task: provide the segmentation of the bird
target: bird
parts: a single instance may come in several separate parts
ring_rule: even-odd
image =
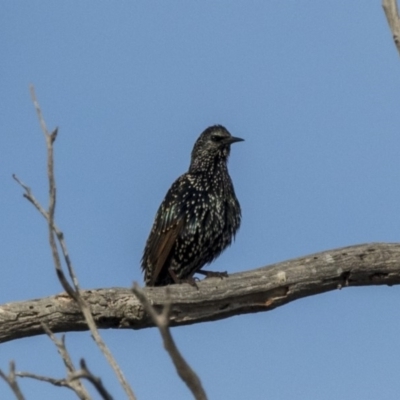
[[[174,182],[168,191],[156,214],[155,219],[144,249],[141,265],[146,286],[164,286],[172,284],[185,282],[197,286],[193,277],[194,273],[201,273],[207,276],[227,276],[226,272],[222,273],[207,271],[201,271],[202,267],[217,258],[225,248],[229,246],[234,238],[241,224],[241,210],[227,166],[231,145],[244,139],[232,136],[223,125],[215,125],[209,127],[202,132],[195,143],[192,151],[189,169]]]

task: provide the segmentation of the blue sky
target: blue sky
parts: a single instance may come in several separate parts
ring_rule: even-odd
[[[229,168],[243,212],[243,222],[234,244],[212,265],[215,270],[241,271],[328,249],[368,242],[398,242],[400,237],[400,112],[400,61],[379,2],[357,1],[285,1],[189,2],[185,1],[109,2],[1,2],[0,7],[0,74],[2,109],[0,115],[1,245],[0,303],[43,297],[62,292],[53,269],[45,222],[25,199],[11,176],[14,172],[32,188],[37,198],[47,205],[47,188],[44,141],[29,95],[29,84],[34,84],[49,128],[60,127],[56,147],[56,171],[58,190],[57,222],[64,232],[82,288],[130,287],[133,281],[143,282],[138,263],[157,208],[172,182],[188,168],[191,149],[198,135],[210,124],[224,124],[233,135],[246,139],[232,149]],[[199,374],[210,399],[397,399],[400,388],[400,319],[398,286],[347,289],[300,300],[273,311],[173,329],[173,334],[185,357]],[[139,331],[101,331],[139,399],[190,399],[190,393],[176,375],[155,328]],[[0,345],[0,368],[6,369],[13,358],[19,369],[57,377],[65,376],[63,365],[48,337],[40,336]],[[67,343],[75,360],[85,357],[92,371],[101,376],[117,400],[124,395],[88,333],[67,333]],[[66,389],[56,389],[43,383],[25,380],[20,384],[28,399],[57,398],[62,400],[76,398]],[[6,385],[0,382],[1,399],[13,398]]]

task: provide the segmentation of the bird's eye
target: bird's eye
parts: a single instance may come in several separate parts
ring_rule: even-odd
[[[218,135],[212,135],[211,139],[215,142],[219,142],[224,138]]]

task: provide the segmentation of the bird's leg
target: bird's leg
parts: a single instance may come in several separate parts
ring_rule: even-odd
[[[181,283],[181,281],[176,274],[172,269],[173,268],[169,268],[168,271],[173,280],[175,284]]]
[[[173,268],[169,268],[168,270],[170,275],[176,284],[187,283],[192,286],[197,288],[198,289],[197,283],[196,282],[197,278],[195,278],[192,276],[189,277],[184,279],[180,279],[172,269]]]
[[[187,283],[192,286],[196,288],[197,290],[199,289],[197,283],[198,279],[193,277],[194,276],[189,277],[180,281],[183,283]]]
[[[220,279],[226,278],[229,276],[227,272],[228,271],[220,272],[212,271],[201,270],[195,272],[199,274],[205,275],[206,279],[212,277],[217,277],[222,278]]]

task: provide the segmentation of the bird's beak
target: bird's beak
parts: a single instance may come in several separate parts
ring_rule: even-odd
[[[244,139],[237,137],[232,137],[234,136],[227,138],[225,142],[225,143],[230,145],[231,144],[236,142],[240,142],[245,140]]]

